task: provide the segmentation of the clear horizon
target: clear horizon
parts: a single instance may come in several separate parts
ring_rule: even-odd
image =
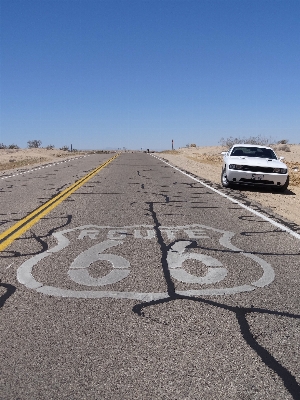
[[[52,144],[57,148],[72,144],[75,149],[101,149],[114,148],[163,150],[171,148],[172,138],[176,149],[194,143],[198,146],[218,145],[221,138],[260,136],[276,140],[287,139],[291,143],[300,143],[300,109],[300,2],[296,0],[246,0],[242,1],[232,0],[153,0],[145,1],[43,0],[1,0],[1,73],[0,142],[8,145],[14,143],[25,149],[28,140],[42,140],[42,147]]]

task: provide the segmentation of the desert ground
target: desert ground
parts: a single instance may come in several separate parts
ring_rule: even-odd
[[[245,187],[237,189],[227,189],[234,195],[239,193],[252,204],[258,204],[278,216],[282,217],[289,222],[296,224],[300,227],[300,145],[293,145],[283,146],[279,145],[273,147],[277,155],[285,157],[284,162],[289,166],[290,181],[290,185],[287,191],[282,193],[269,189],[255,188]],[[222,160],[221,152],[228,149],[220,146],[212,147],[186,147],[171,151],[166,151],[155,154],[171,163],[171,164],[196,175],[203,180],[211,182],[215,184],[220,184],[220,180]],[[16,170],[25,170],[42,164],[75,157],[87,154],[90,152],[71,152],[54,149],[50,150],[42,148],[37,148],[33,149],[0,149],[0,177],[12,173]]]
[[[65,151],[57,149],[53,149],[49,150],[44,148],[32,148],[30,149],[0,149],[0,176],[7,173],[9,171],[20,168],[24,169],[25,168],[30,166],[30,168],[44,163],[51,162],[61,159],[67,159],[80,156],[87,153],[85,152],[73,152]]]
[[[287,190],[283,193],[270,189],[246,187],[231,189],[226,190],[233,195],[242,194],[243,198],[256,205],[260,205],[266,210],[280,217],[287,221],[300,226],[300,144],[298,145],[278,145],[272,146],[278,157],[284,157],[284,161],[289,168],[290,184]],[[179,168],[194,174],[206,181],[207,180],[216,184],[220,184],[221,171],[222,167],[222,157],[221,152],[228,150],[228,148],[219,146],[213,147],[192,147],[180,148],[177,150],[166,151],[155,154],[168,161]]]

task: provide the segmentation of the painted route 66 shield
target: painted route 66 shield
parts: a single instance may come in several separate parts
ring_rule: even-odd
[[[231,243],[234,233],[199,224],[182,226],[161,226],[139,225],[119,227],[90,225],[82,226],[53,233],[57,245],[27,260],[17,270],[17,279],[28,288],[47,295],[66,297],[87,298],[118,298],[150,301],[169,297],[166,288],[168,279],[172,280],[177,294],[186,296],[225,295],[251,291],[268,285],[274,280],[275,274],[271,265],[256,255],[238,248]],[[165,289],[156,291],[156,287]]]

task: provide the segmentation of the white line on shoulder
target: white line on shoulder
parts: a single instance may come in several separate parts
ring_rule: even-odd
[[[267,221],[278,228],[290,234],[295,237],[295,238],[300,239],[300,234],[292,230],[284,225],[279,223],[259,212],[247,206],[233,198],[212,187],[204,182],[198,179],[183,171],[179,168],[172,165],[159,157],[152,155],[152,156],[156,158],[178,171],[204,186],[209,189],[222,196],[226,198],[233,203],[237,204],[241,207]]]

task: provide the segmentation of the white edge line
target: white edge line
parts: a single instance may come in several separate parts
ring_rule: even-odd
[[[226,198],[231,202],[236,204],[257,216],[267,221],[278,228],[290,234],[296,238],[300,240],[300,234],[299,234],[285,226],[279,223],[259,212],[249,207],[227,195],[214,188],[210,186],[204,182],[194,177],[183,171],[179,168],[174,166],[162,159],[156,156],[152,155],[152,156],[156,158],[178,171],[192,179],[198,182],[207,188],[222,196]]]
[[[86,155],[85,155],[81,157],[75,157],[71,159],[68,159],[59,163],[51,163],[45,166],[39,167],[38,169],[38,167],[34,169],[28,170],[20,173],[14,174],[16,175],[11,175],[3,177],[1,177],[1,179],[5,179],[20,175],[24,175],[23,174],[35,171],[39,169],[46,168],[50,166],[59,165],[61,163],[65,162],[69,162],[75,159],[78,159],[83,158],[88,156]]]

